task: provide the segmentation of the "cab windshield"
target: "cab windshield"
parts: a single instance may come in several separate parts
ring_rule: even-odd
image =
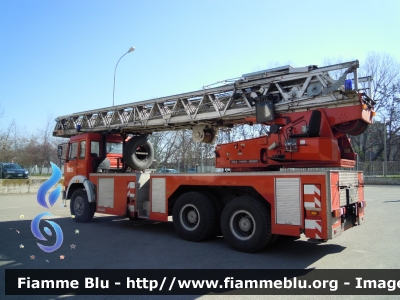
[[[122,156],[122,143],[115,143],[107,142],[107,154],[121,154]]]

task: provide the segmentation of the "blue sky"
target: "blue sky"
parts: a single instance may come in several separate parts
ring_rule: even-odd
[[[298,67],[314,64],[321,65],[326,58],[359,59],[361,64],[369,51],[388,53],[400,62],[400,1],[353,0],[349,1],[286,1],[248,0],[244,1],[192,0],[142,0],[85,1],[77,0],[0,0],[0,105],[4,112],[0,125],[4,130],[14,119],[20,132],[35,133],[46,126],[48,120],[53,128],[55,117],[88,110],[112,106],[113,76],[117,60],[133,45],[137,50],[126,55],[119,63],[116,76],[115,105],[122,104],[201,89],[203,85],[273,66],[291,64]]]

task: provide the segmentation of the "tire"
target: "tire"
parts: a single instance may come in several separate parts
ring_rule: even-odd
[[[125,146],[123,153],[123,157],[126,163],[131,169],[136,170],[143,170],[148,168],[152,164],[154,157],[154,151],[153,146],[149,140],[144,136],[135,136],[128,141]]]
[[[93,204],[88,202],[88,198],[86,192],[81,188],[74,191],[71,198],[70,207],[71,215],[75,216],[74,219],[76,222],[83,223],[89,222],[93,218],[94,214]]]
[[[259,201],[249,196],[242,196],[233,200],[226,205],[222,213],[221,220],[221,227],[224,238],[231,247],[242,252],[256,252],[266,247],[272,238],[271,227],[271,222],[270,211],[266,205]]]
[[[222,232],[220,224],[221,224],[221,217],[224,206],[222,202],[218,197],[211,193],[205,193],[208,198],[212,200],[216,214],[216,222],[215,229],[213,235],[213,237],[220,236],[222,235]]]
[[[215,231],[217,220],[215,208],[211,200],[204,194],[197,192],[187,192],[179,197],[173,207],[173,224],[175,229],[181,238],[189,241],[198,242],[210,238]]]

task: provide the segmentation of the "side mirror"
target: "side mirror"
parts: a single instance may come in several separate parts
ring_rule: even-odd
[[[63,149],[62,145],[59,145],[57,149],[57,155],[59,159],[62,159]]]

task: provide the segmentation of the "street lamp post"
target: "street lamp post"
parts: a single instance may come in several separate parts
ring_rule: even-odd
[[[182,157],[182,150],[179,150],[178,148],[177,152],[178,156],[177,155],[178,165],[178,170],[180,173],[180,164]]]
[[[384,159],[383,174],[385,178],[387,174],[387,151],[386,147],[387,147],[386,143],[387,137],[387,126],[386,128],[387,122],[390,120],[385,119],[384,122]]]
[[[204,168],[203,159],[205,148],[203,147],[200,148],[201,152],[201,172],[204,173]]]
[[[114,77],[113,94],[113,107],[114,105],[114,100],[115,90],[115,86],[116,70],[120,60],[127,54],[133,52],[135,49],[135,47],[130,47],[128,51],[121,56],[117,62],[116,67],[115,65]]]

